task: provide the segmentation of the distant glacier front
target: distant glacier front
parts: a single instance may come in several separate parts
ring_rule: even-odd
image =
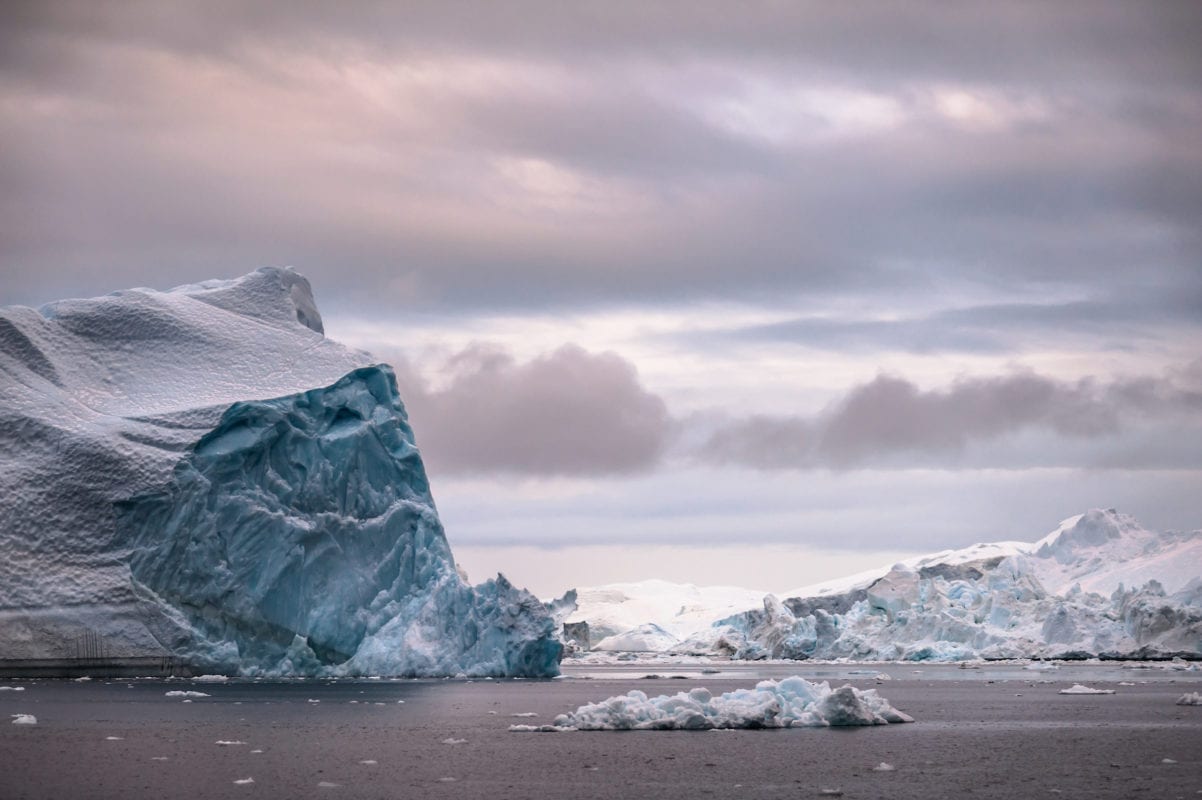
[[[5,523],[0,530],[0,657],[7,664],[106,664],[160,658],[188,670],[265,676],[394,675],[553,676],[562,653],[556,623],[540,601],[501,578],[470,587],[457,572],[391,368],[326,339],[307,281],[291,270],[265,269],[236,280],[208,282],[161,292],[141,288],[96,299],[64,301],[35,310],[17,307],[0,310],[0,485]]]
[[[733,588],[672,585],[659,581],[578,589],[578,608],[568,620],[571,631],[586,623],[596,652],[635,651],[744,660],[963,661],[979,659],[1202,659],[1202,531],[1150,531],[1115,509],[1095,509],[1068,519],[1039,541],[990,543],[923,556],[879,570],[771,596]]]

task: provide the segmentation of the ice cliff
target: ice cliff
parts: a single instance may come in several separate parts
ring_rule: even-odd
[[[889,568],[787,593],[783,600],[769,594],[754,608],[731,614],[715,609],[707,625],[682,624],[678,603],[664,603],[657,614],[644,612],[637,628],[614,634],[609,641],[621,644],[651,624],[675,631],[679,639],[655,648],[642,637],[638,648],[749,659],[958,660],[982,658],[1113,658],[1202,657],[1202,532],[1152,532],[1115,510],[1094,510],[1065,521],[1055,531],[1033,543],[1009,542],[982,544],[914,559]],[[604,620],[619,617],[619,611],[597,603],[591,611]],[[582,598],[611,597],[604,587],[579,590]],[[659,586],[655,595],[680,597],[695,587],[680,587],[674,594]]]
[[[236,280],[208,282],[161,292],[141,288],[100,298],[0,310],[0,571],[0,659],[171,656],[197,668],[247,674],[554,675],[560,651],[552,618],[535,598],[500,578],[472,588],[457,574],[391,369],[325,338],[308,282],[291,270],[265,269]]]

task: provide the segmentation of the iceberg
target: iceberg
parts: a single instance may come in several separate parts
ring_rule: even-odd
[[[712,612],[708,624],[681,624],[679,595],[706,595],[695,587],[603,587],[577,590],[583,602],[574,619],[593,625],[593,614],[607,625],[620,618],[629,629],[605,641],[608,649],[654,649],[701,656],[721,656],[744,660],[781,659],[948,661],[1019,658],[1202,658],[1202,532],[1152,532],[1114,509],[1096,509],[1064,521],[1054,532],[1032,543],[1000,542],[918,557],[889,567],[796,590],[781,600],[772,594],[721,614],[718,604],[700,605]],[[677,641],[644,635],[658,628],[676,632]]]
[[[52,662],[164,657],[193,671],[249,675],[450,675],[543,676],[557,674],[561,649],[554,621],[539,601],[501,577],[470,587],[457,572],[391,368],[327,339],[307,280],[290,269],[264,269],[238,279],[183,286],[166,292],[138,289],[89,300],[60,301],[36,310],[17,307],[0,310],[0,488],[6,521],[0,543],[9,556],[0,567],[0,639],[6,659]]]
[[[911,717],[895,708],[874,690],[858,690],[848,684],[833,690],[827,682],[813,683],[797,675],[779,681],[767,680],[757,683],[754,689],[739,689],[716,696],[703,687],[675,694],[650,697],[638,690],[580,707],[573,712],[556,717],[552,726],[510,726],[514,731],[573,730],[699,730],[883,725],[914,721]]]

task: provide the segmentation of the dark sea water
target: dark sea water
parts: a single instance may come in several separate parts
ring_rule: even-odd
[[[1174,704],[1184,692],[1202,691],[1202,673],[1084,665],[1037,673],[1008,665],[966,670],[943,666],[722,665],[711,675],[698,666],[659,664],[569,667],[568,678],[550,681],[325,681],[201,684],[177,680],[0,682],[26,691],[0,691],[0,799],[33,798],[599,798],[807,797],[890,798],[991,797],[1169,798],[1202,796],[1202,708]],[[876,689],[917,722],[872,728],[705,732],[512,733],[510,724],[550,722],[557,713],[636,688],[658,695],[704,685],[715,693],[752,686],[760,678],[794,675]],[[1117,690],[1114,695],[1066,696],[1057,692],[1075,682]],[[188,703],[164,694],[175,689],[211,694]],[[34,714],[37,725],[9,725],[10,714]],[[873,770],[883,761],[896,769]]]

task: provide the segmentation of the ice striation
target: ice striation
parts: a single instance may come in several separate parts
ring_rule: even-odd
[[[693,627],[661,650],[700,655],[719,655],[742,659],[820,659],[950,661],[984,658],[1202,658],[1202,532],[1153,532],[1142,528],[1130,517],[1112,510],[1094,510],[1070,519],[1036,543],[1007,542],[978,545],[909,560],[892,567],[802,589],[783,600],[768,594],[753,608],[733,613],[712,613],[710,624]],[[643,650],[652,640],[638,632],[676,619],[674,604],[665,603],[629,631],[616,633],[609,641],[637,640]],[[604,597],[604,587],[579,591],[580,597]],[[616,610],[601,608],[599,616],[613,619]],[[657,587],[657,597],[672,596],[665,587]]]
[[[560,649],[553,620],[535,598],[500,577],[473,588],[457,573],[391,369],[325,338],[308,282],[291,270],[265,269],[232,281],[212,281],[163,292],[141,289],[90,300],[64,301],[40,309],[8,308],[0,312],[0,489],[5,519],[0,538],[7,557],[0,565],[0,644],[7,659],[174,657],[196,670],[254,675],[556,675]]]

